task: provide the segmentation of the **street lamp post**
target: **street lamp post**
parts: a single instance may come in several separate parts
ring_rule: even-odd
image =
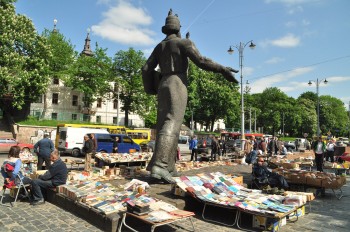
[[[238,48],[237,49],[239,53],[239,61],[240,71],[240,75],[241,83],[240,81],[241,89],[241,135],[242,133],[241,140],[241,148],[242,152],[244,148],[245,135],[244,122],[245,124],[244,117],[244,104],[243,85],[243,76],[242,72],[243,66],[243,52],[245,47],[249,44],[251,44],[248,46],[252,49],[254,49],[256,45],[255,45],[252,41],[252,40],[245,43],[240,42],[239,45],[234,46],[230,46],[229,50],[228,51],[229,54],[233,54],[234,50],[233,51],[232,47]]]
[[[311,86],[313,81],[316,85],[317,102],[317,136],[320,136],[320,125],[319,114],[320,116],[319,109],[320,105],[319,98],[319,84],[323,81],[324,84],[326,84],[329,82],[325,79],[319,80],[318,78],[315,80],[309,80],[308,85]]]

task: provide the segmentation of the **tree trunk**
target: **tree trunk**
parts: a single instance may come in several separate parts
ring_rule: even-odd
[[[43,110],[41,115],[41,119],[45,119],[45,117],[47,109],[47,97],[46,92],[43,96],[43,102],[44,100],[43,105],[44,103],[43,108]]]
[[[129,116],[129,109],[127,108],[125,108],[125,113],[124,124],[127,128],[129,126],[128,122],[129,124],[129,118],[128,120]]]

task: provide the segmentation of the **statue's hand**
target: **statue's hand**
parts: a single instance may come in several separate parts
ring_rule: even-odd
[[[240,71],[235,69],[234,69],[230,67],[227,67],[227,69],[228,69],[232,72],[237,73]]]
[[[235,72],[235,73],[239,71],[233,69],[229,67],[228,67],[226,68],[225,68],[223,73],[222,74],[225,78],[227,81],[232,82],[237,84],[239,83],[235,78],[233,73],[231,72]]]

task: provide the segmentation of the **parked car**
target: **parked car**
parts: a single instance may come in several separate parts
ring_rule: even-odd
[[[292,152],[293,150],[294,152],[296,148],[295,143],[294,141],[287,141],[285,142],[284,143],[285,148],[286,146],[287,151]]]
[[[198,154],[204,153],[209,154],[211,154],[211,149],[212,139],[208,138],[204,139],[202,139],[198,140],[197,149]]]
[[[153,140],[149,140],[151,141],[146,141],[142,142],[139,144],[141,148],[142,151],[145,152],[153,152],[155,149],[155,141]]]
[[[103,134],[95,133],[95,137],[97,141],[97,147],[96,151],[101,152],[103,152],[112,153],[113,147],[113,141],[114,143],[116,137],[119,137],[118,144],[118,153],[129,153],[130,149],[134,149],[138,152],[142,150],[141,149],[140,146],[136,143],[128,136],[124,134]]]
[[[22,151],[28,150],[26,151],[32,151],[34,147],[34,145],[33,144],[25,143],[21,143],[16,140],[17,139],[9,138],[0,138],[0,153],[8,153],[11,147],[16,145],[20,147]]]

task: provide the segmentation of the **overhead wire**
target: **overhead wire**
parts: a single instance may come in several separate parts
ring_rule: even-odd
[[[279,74],[288,72],[293,71],[304,68],[315,66],[322,64],[339,60],[343,59],[350,58],[350,55],[345,55],[347,56],[338,57],[330,59],[323,61],[318,62],[313,64],[302,66],[291,69],[278,72],[271,74],[269,74],[261,76],[250,78],[246,81],[259,79],[263,78]]]

